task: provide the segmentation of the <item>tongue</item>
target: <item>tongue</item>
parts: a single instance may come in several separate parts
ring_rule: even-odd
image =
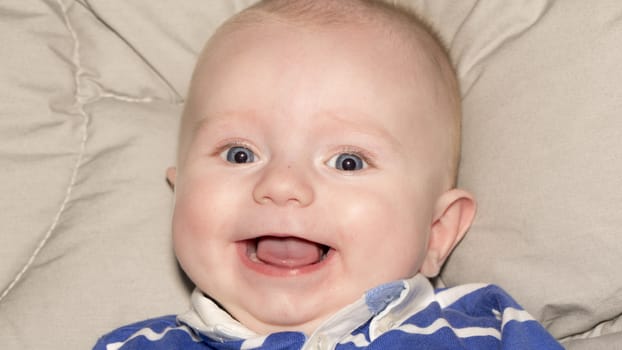
[[[289,268],[297,268],[319,262],[322,255],[322,251],[319,245],[302,239],[294,238],[285,238],[267,237],[259,239],[257,243],[256,254],[257,258],[264,263],[280,267]]]

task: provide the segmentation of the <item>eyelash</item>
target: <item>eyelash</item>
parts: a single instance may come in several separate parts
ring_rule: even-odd
[[[257,154],[256,149],[247,142],[243,140],[239,140],[235,139],[233,140],[228,140],[224,141],[215,147],[215,151],[210,155],[214,156],[218,156],[227,150],[235,147],[239,147],[246,148],[250,150],[257,156]]]
[[[351,154],[359,157],[371,168],[376,167],[375,158],[371,152],[365,150],[358,147],[352,146],[343,146],[331,155],[325,163],[329,160],[338,155],[343,154]],[[217,146],[215,152],[212,154],[215,156],[220,156],[224,152],[229,149],[236,147],[241,147],[246,148],[250,150],[258,157],[258,152],[247,142],[243,140],[233,139],[235,140],[227,140],[221,143],[221,145]]]
[[[374,157],[371,153],[363,149],[353,146],[346,146],[341,148],[330,157],[329,160],[338,155],[343,154],[351,154],[359,157],[370,167],[375,167]]]

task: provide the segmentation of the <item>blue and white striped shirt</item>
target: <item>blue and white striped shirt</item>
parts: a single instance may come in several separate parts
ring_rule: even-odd
[[[137,323],[120,328],[101,338],[93,350],[168,349],[232,349],[323,349],[353,350],[363,349],[564,349],[547,331],[502,290],[494,285],[472,284],[445,289],[435,290],[425,277],[418,275],[411,279],[386,284],[370,290],[362,298],[335,314],[309,336],[299,332],[280,332],[268,335],[257,335],[235,320],[199,291],[195,291],[192,296],[192,309],[186,313],[178,316],[166,316]]]

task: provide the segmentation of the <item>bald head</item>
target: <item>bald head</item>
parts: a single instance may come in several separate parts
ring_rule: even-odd
[[[410,9],[381,0],[316,0],[312,1],[304,0],[263,0],[241,12],[225,23],[218,32],[224,32],[237,26],[250,25],[269,19],[293,22],[298,25],[319,28],[334,25],[370,25],[386,34],[387,40],[399,41],[401,45],[409,46],[423,56],[434,63],[441,78],[447,86],[449,97],[456,98],[452,103],[458,104],[457,109],[459,110],[460,99],[458,81],[445,44],[434,28],[423,18]]]

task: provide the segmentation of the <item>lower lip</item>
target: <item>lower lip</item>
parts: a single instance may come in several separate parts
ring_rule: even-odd
[[[273,277],[291,277],[305,275],[314,273],[325,267],[332,259],[334,252],[332,249],[328,251],[325,258],[319,262],[313,264],[295,268],[282,267],[266,264],[262,262],[257,262],[250,259],[247,254],[247,249],[248,241],[241,241],[237,243],[238,255],[245,266],[251,270],[260,274]]]

